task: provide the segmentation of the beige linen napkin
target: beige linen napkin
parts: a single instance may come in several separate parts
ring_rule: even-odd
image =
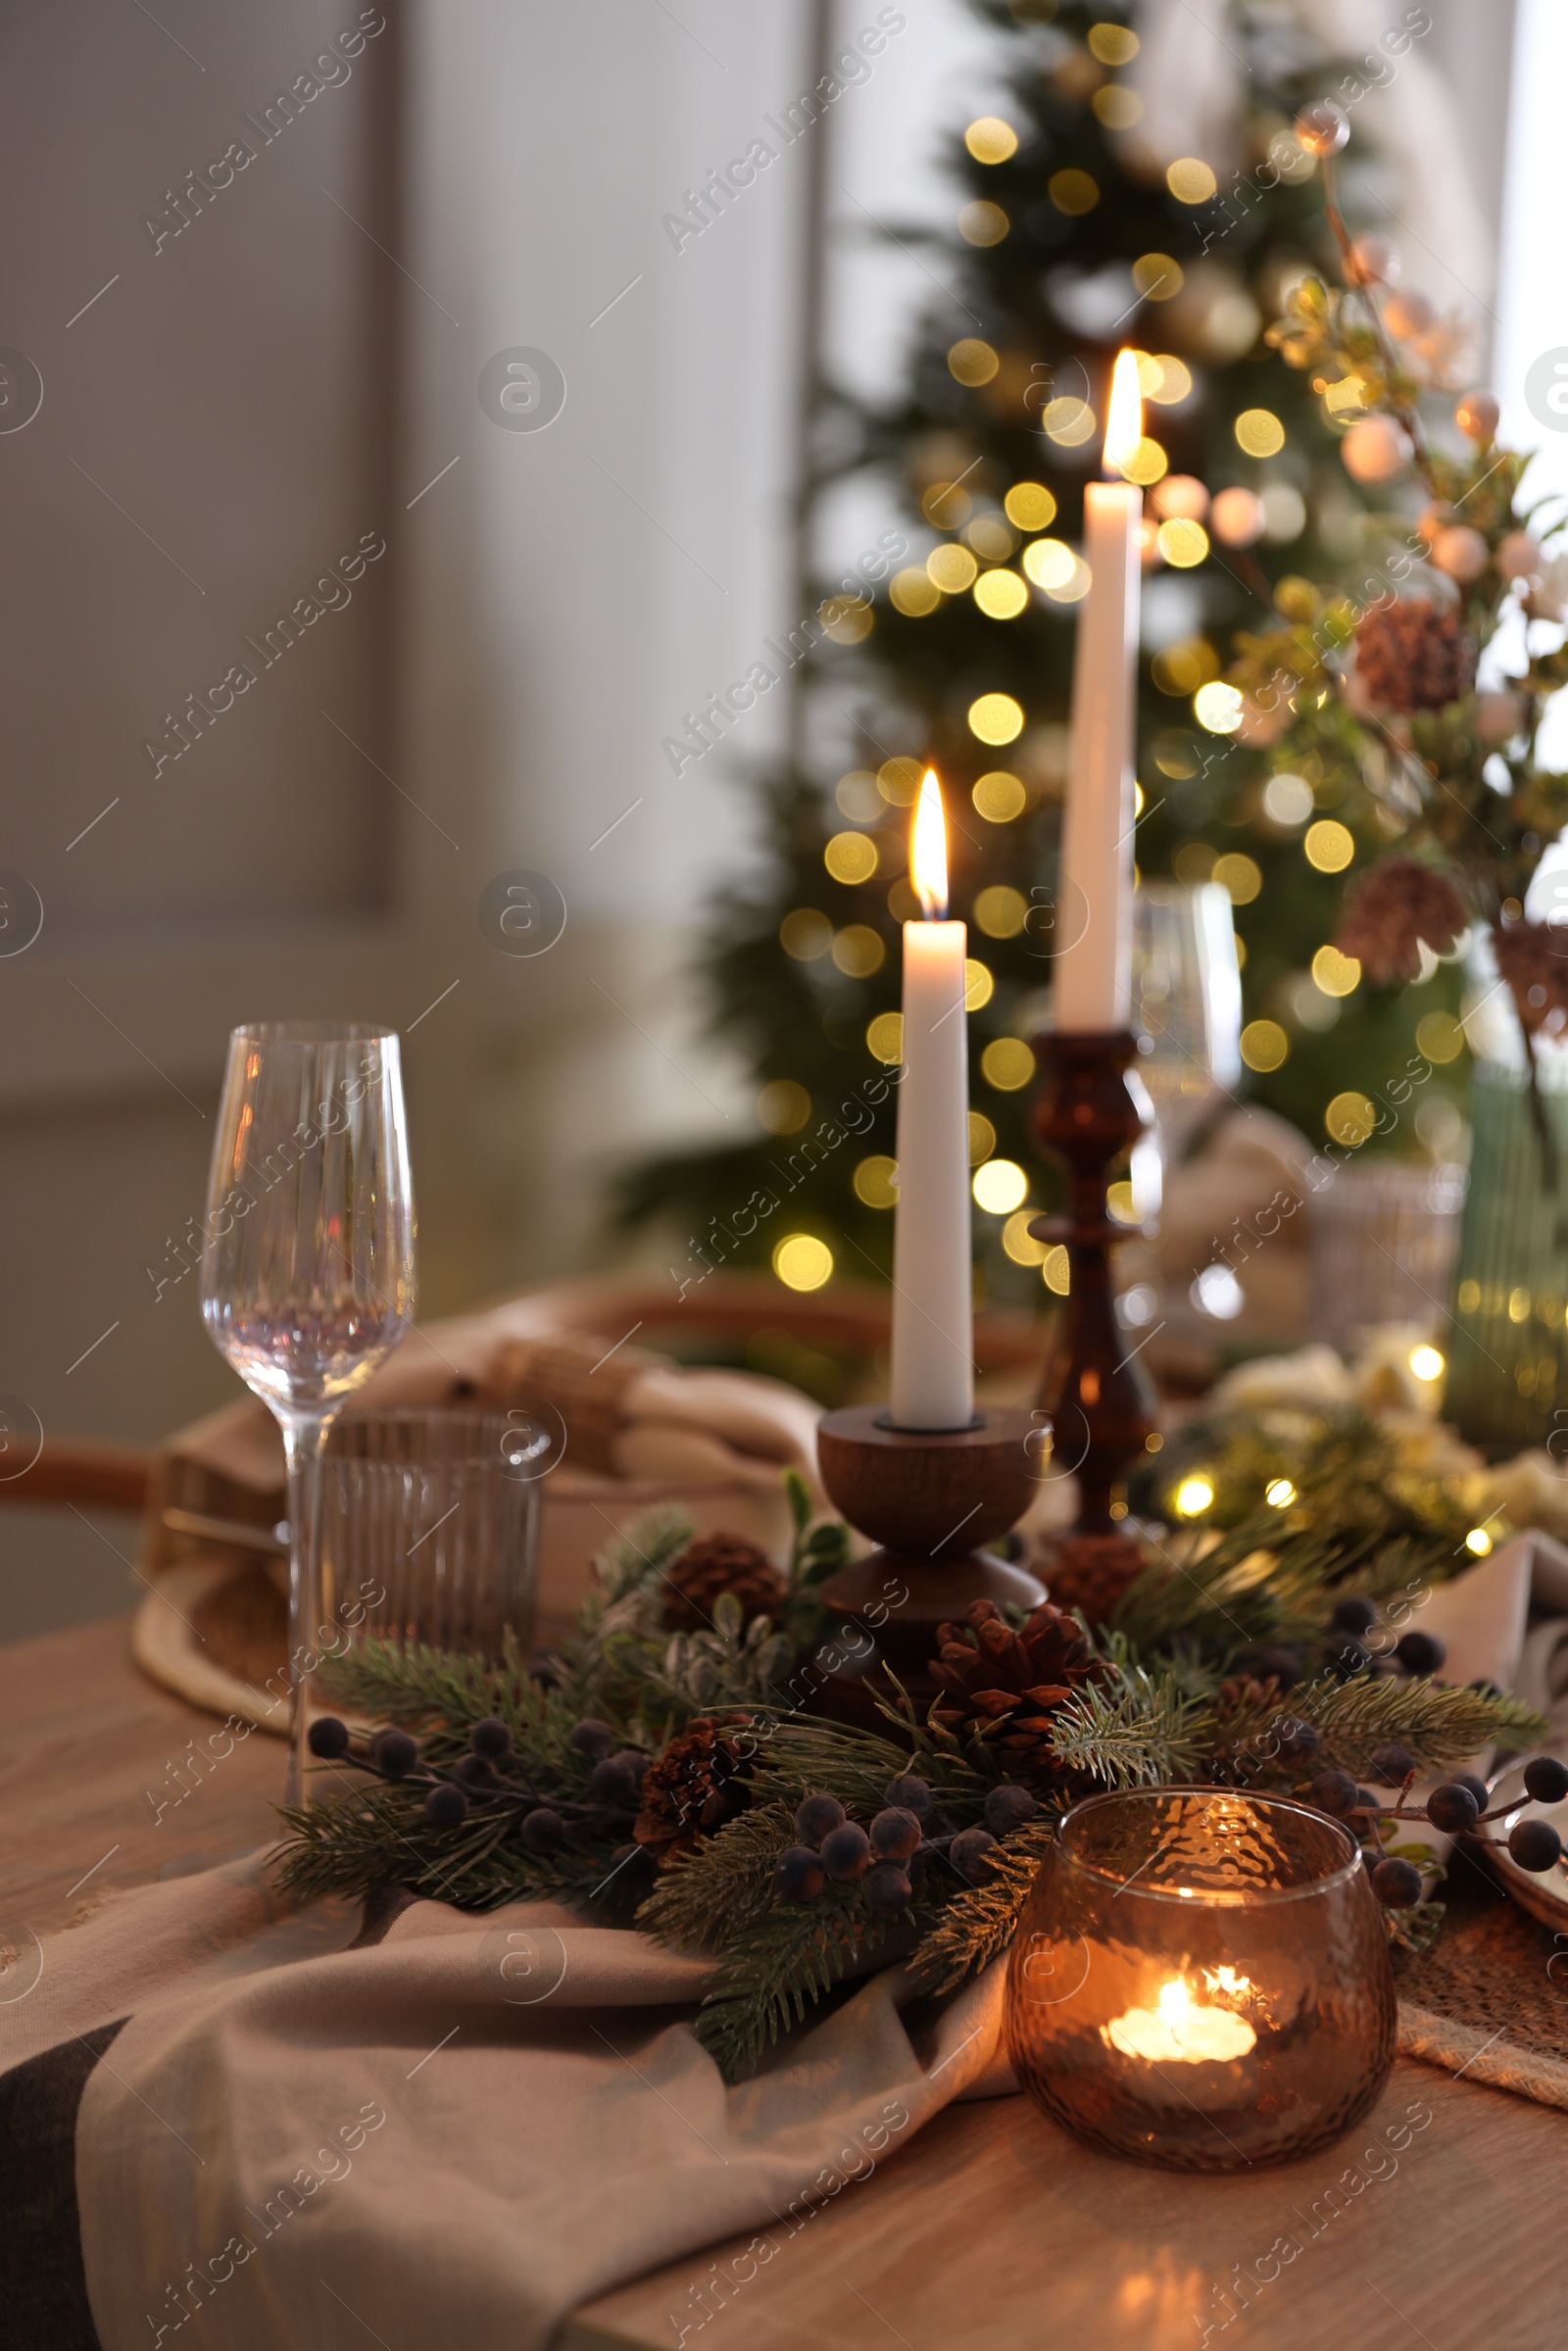
[[[558,1415],[565,1424],[562,1468],[598,1476],[725,1481],[774,1500],[782,1468],[794,1465],[816,1487],[815,1432],[819,1408],[783,1382],[741,1371],[689,1371],[624,1344],[555,1324],[548,1293],[509,1300],[487,1311],[416,1327],[354,1400],[355,1410],[442,1403],[466,1397],[505,1404],[526,1396],[559,1396]],[[177,1455],[263,1493],[282,1492],[282,1449],[274,1419],[261,1402],[245,1399],[194,1425],[172,1442]]]
[[[131,2011],[85,2080],[75,2130],[75,2180],[87,2296],[103,2351],[180,2340],[251,2351],[462,2339],[466,2351],[537,2351],[568,2309],[611,2286],[740,2230],[756,2230],[758,2263],[876,2170],[951,2098],[1013,2086],[995,2059],[1001,2016],[1001,1973],[980,1980],[924,2034],[906,2027],[904,1970],[875,1974],[753,2082],[726,2088],[689,2021],[709,1963],[663,1951],[633,1933],[582,1927],[554,1905],[518,1904],[480,1918],[420,1901],[401,1912],[379,1943],[352,1943],[343,1905],[278,1916],[254,1862],[108,1900],[93,1922],[44,1946],[50,1996],[29,2036],[40,2048]],[[672,2341],[702,2311],[673,2312]]]
[[[1568,1737],[1568,1706],[1564,1703],[1568,1667],[1568,1548],[1546,1534],[1532,1530],[1518,1536],[1468,1570],[1440,1587],[1410,1614],[1410,1627],[1437,1635],[1446,1649],[1442,1678],[1457,1684],[1483,1679],[1511,1691],[1548,1716],[1556,1740]]]

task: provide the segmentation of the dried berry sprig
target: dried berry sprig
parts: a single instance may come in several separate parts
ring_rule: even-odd
[[[574,1836],[600,1839],[634,1825],[649,1758],[639,1749],[615,1747],[615,1735],[608,1725],[588,1717],[574,1728],[568,1743],[589,1760],[588,1798],[542,1794],[515,1749],[510,1728],[500,1717],[484,1718],[470,1727],[468,1751],[451,1764],[437,1764],[424,1756],[412,1734],[396,1726],[379,1730],[358,1745],[342,1719],[323,1715],[311,1724],[309,1749],[319,1759],[390,1784],[425,1790],[424,1815],[433,1827],[454,1830],[474,1811],[516,1812],[519,1837],[527,1849],[544,1854],[561,1850]]]
[[[1399,1788],[1394,1804],[1385,1803],[1342,1770],[1319,1773],[1304,1792],[1318,1810],[1347,1824],[1355,1823],[1380,1856],[1371,1869],[1372,1888],[1387,1908],[1408,1908],[1421,1899],[1421,1877],[1414,1865],[1386,1851],[1383,1827],[1391,1821],[1400,1828],[1421,1823],[1449,1836],[1470,1836],[1497,1850],[1506,1850],[1518,1866],[1537,1875],[1550,1870],[1564,1858],[1563,1839],[1550,1823],[1539,1818],[1516,1821],[1506,1839],[1478,1836],[1487,1825],[1518,1813],[1522,1799],[1493,1805],[1491,1788],[1476,1774],[1460,1774],[1433,1788],[1421,1806],[1408,1801],[1418,1772],[1414,1760],[1401,1748],[1390,1746],[1374,1751],[1371,1767]],[[1523,1774],[1526,1799],[1553,1805],[1568,1795],[1568,1765],[1553,1755],[1540,1755],[1527,1762]]]
[[[1373,278],[1360,265],[1339,204],[1333,158],[1348,141],[1349,125],[1346,112],[1331,100],[1320,100],[1306,107],[1296,121],[1296,134],[1303,149],[1318,158],[1322,174],[1325,213],[1339,252],[1347,285],[1359,295],[1367,315],[1382,364],[1385,401],[1409,438],[1414,465],[1434,498],[1443,496],[1410,379],[1398,362],[1373,290]]]

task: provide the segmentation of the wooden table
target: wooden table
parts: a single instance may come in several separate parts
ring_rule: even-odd
[[[1568,2163],[1568,2117],[1425,2066],[1400,2061],[1376,2115],[1335,2150],[1278,2170],[1214,2181],[1118,2165],[1076,2145],[1016,2097],[949,2109],[874,2176],[850,2185],[797,2229],[712,2248],[593,2302],[565,2325],[558,2351],[649,2351],[701,2343],[703,2351],[1196,2351],[1205,2339],[1274,2351],[1561,2351],[1568,2335],[1560,2231]],[[218,1860],[268,1837],[284,1772],[281,1744],[259,1734],[201,1769],[214,1720],[144,1683],[131,1664],[124,1620],[0,1648],[0,1793],[6,1821],[3,1916],[47,1934],[100,1886],[125,1886]],[[1270,2248],[1288,2236],[1301,2248],[1271,2278]],[[1397,2146],[1412,2107],[1431,2117]],[[1224,2297],[1240,2277],[1247,2307]]]

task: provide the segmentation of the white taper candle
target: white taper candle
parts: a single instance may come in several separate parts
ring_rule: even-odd
[[[946,842],[940,791],[935,774],[926,771],[914,820],[911,877],[926,918],[905,923],[903,938],[903,1068],[897,1124],[898,1200],[892,1312],[890,1416],[896,1427],[916,1431],[966,1428],[973,1415],[972,1316],[964,923],[943,919],[947,899]]]
[[[1080,612],[1075,657],[1070,758],[1060,863],[1057,951],[1054,973],[1054,1027],[1068,1033],[1125,1028],[1130,1014],[1133,844],[1135,816],[1134,739],[1143,492],[1128,481],[1088,484],[1085,493],[1085,556],[1092,574],[1089,593]],[[1105,438],[1106,468],[1128,465],[1143,436],[1136,355],[1125,349],[1116,360]]]

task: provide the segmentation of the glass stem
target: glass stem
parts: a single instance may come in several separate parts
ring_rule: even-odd
[[[305,1803],[310,1683],[315,1669],[320,1608],[320,1466],[327,1427],[327,1419],[290,1415],[281,1421],[287,1470],[288,1520],[290,1541],[289,1641],[290,1698],[289,1742],[285,1802],[292,1809]]]

